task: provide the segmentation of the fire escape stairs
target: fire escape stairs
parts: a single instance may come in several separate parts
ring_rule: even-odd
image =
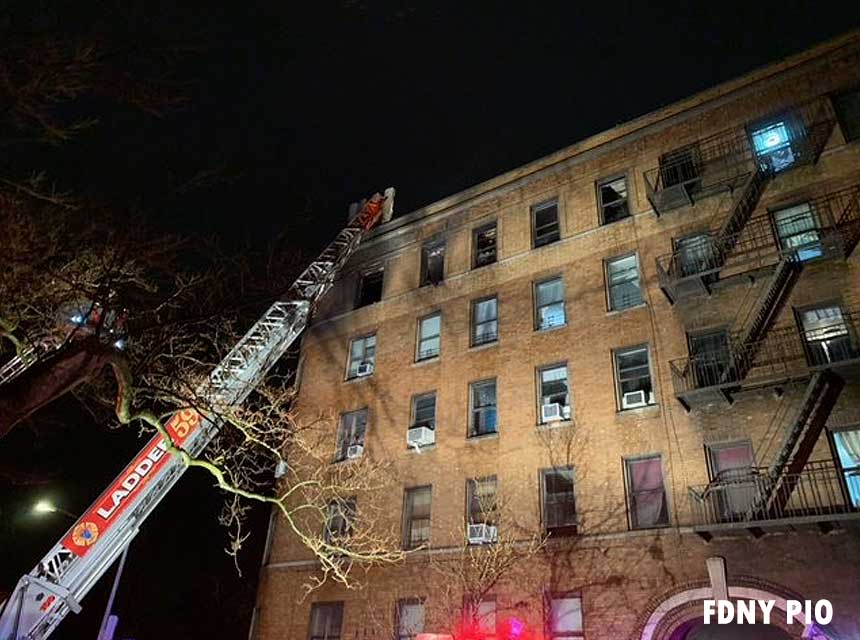
[[[661,279],[661,289],[671,305],[692,292],[705,292],[710,295],[710,285],[716,273],[722,269],[738,242],[741,232],[748,222],[773,174],[769,168],[757,164],[756,170],[752,171],[740,187],[740,194],[735,201],[726,220],[711,236],[710,247],[711,256],[707,262],[707,271],[700,273],[686,285],[676,275],[674,283]],[[677,272],[678,264],[674,259],[672,270]]]
[[[729,364],[722,376],[722,383],[740,382],[744,379],[753,365],[762,340],[785,304],[798,278],[802,265],[791,254],[786,254],[777,265],[768,287],[759,298],[755,306],[748,315],[749,320],[742,323],[745,327],[739,332],[740,336],[732,346]],[[726,390],[726,399],[731,403],[731,398]]]
[[[836,224],[842,257],[847,260],[850,257],[860,241],[860,192],[858,192],[851,201],[843,212]]]
[[[804,468],[845,384],[842,378],[830,370],[822,370],[813,374],[810,379],[800,405],[785,434],[774,461],[768,471],[768,475],[757,498],[746,515],[747,520],[777,518],[785,512],[785,508]]]

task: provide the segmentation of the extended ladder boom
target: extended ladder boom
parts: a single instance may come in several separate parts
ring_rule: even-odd
[[[183,462],[167,453],[167,443],[157,434],[30,573],[20,579],[13,593],[0,609],[0,640],[41,640],[48,637],[70,611],[79,612],[81,600],[136,534],[141,525],[186,469]],[[362,237],[380,218],[390,216],[395,190],[388,188],[383,196],[375,194],[322,253],[297,279],[284,297],[272,305],[211,373],[198,392],[210,405],[225,407],[241,403],[305,329],[312,311],[331,286],[339,271],[358,245]],[[190,408],[178,412],[165,425],[173,441],[194,456],[199,455],[217,433],[219,426]]]

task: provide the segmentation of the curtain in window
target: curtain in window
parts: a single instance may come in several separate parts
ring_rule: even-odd
[[[662,525],[668,523],[668,514],[662,474],[661,459],[658,457],[647,459],[628,461],[628,472],[631,485],[632,519],[634,528],[642,528]]]
[[[425,611],[424,604],[420,602],[400,601],[398,608],[398,640],[405,640],[415,638],[416,635],[423,632],[425,620]]]
[[[550,605],[550,609],[549,624],[552,638],[577,638],[581,637],[582,627],[582,616],[581,599],[578,597],[552,597]]]

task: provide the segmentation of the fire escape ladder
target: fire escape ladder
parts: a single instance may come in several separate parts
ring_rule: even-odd
[[[750,516],[754,518],[754,513],[764,513],[771,517],[778,517],[783,513],[802,472],[845,384],[842,378],[830,370],[817,371],[811,378],[797,412],[784,436],[776,457],[769,470],[767,482],[763,483],[763,487]]]
[[[784,305],[800,273],[801,265],[791,256],[785,256],[778,264],[767,288],[749,314],[747,321],[743,322],[740,336],[732,347],[732,356],[730,365],[723,376],[723,382],[737,382],[744,379],[752,367],[763,337],[770,328]]]
[[[715,267],[719,268],[723,266],[739,240],[740,235],[758,204],[766,186],[772,175],[771,171],[758,165],[743,184],[740,196],[735,203],[729,215],[717,232],[714,240],[715,252]]]

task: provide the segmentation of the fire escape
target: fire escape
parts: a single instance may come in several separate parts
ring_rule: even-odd
[[[656,258],[660,288],[672,305],[742,282],[760,281],[761,291],[751,307],[736,317],[730,329],[690,337],[690,356],[669,362],[676,397],[686,410],[715,402],[732,404],[735,393],[747,389],[805,383],[805,392],[795,413],[790,417],[772,464],[729,482],[731,495],[748,494],[742,509],[726,514],[726,483],[723,479],[691,490],[691,503],[700,534],[707,538],[714,523],[740,523],[754,530],[754,523],[788,517],[788,512],[838,510],[840,491],[831,491],[833,500],[805,501],[810,490],[832,489],[839,484],[840,474],[808,461],[844,385],[844,377],[860,373],[860,344],[856,330],[859,312],[839,307],[827,310],[830,325],[808,328],[798,319],[798,325],[773,328],[805,265],[818,261],[848,259],[860,240],[860,185],[812,197],[797,205],[762,215],[753,215],[766,188],[788,170],[816,163],[835,124],[827,103],[820,99],[740,130],[725,131],[662,156],[658,167],[646,173],[648,196],[657,216],[723,192],[731,202],[729,211],[702,233],[679,240],[672,253]],[[828,479],[813,477],[824,473]]]

